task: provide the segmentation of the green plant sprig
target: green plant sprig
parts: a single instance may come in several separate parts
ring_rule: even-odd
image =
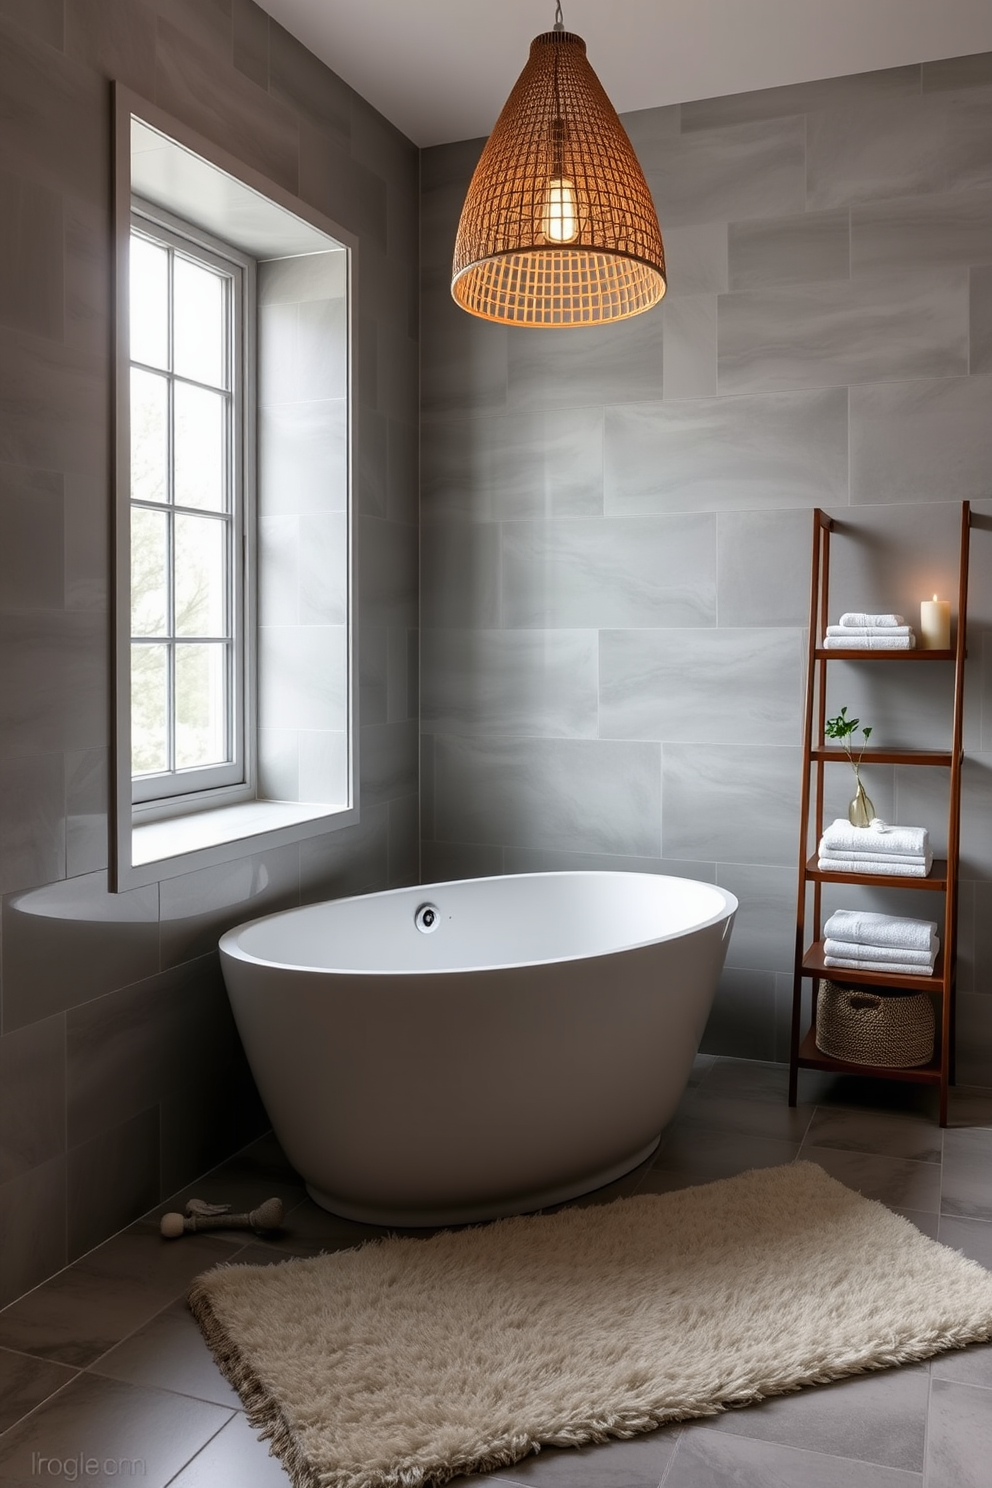
[[[826,737],[837,740],[843,744],[852,767],[857,775],[862,760],[865,748],[872,732],[872,726],[862,726],[862,740],[856,761],[852,751],[852,739],[860,724],[860,718],[847,718],[847,709],[844,705],[836,717],[826,720],[825,727]]]

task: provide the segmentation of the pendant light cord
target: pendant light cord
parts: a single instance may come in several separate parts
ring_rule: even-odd
[[[562,11],[561,0],[556,0],[556,12],[555,21],[553,29],[556,31],[563,31],[564,27]]]

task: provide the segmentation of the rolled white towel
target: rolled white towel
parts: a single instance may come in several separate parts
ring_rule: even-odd
[[[836,856],[818,858],[819,871],[849,874],[865,874],[878,876],[911,877],[927,877],[933,860],[922,858],[914,862],[899,862],[888,859],[880,862],[866,861],[863,856],[852,855],[848,857]]]
[[[893,613],[885,614],[873,614],[862,612],[846,612],[841,615],[839,625],[852,628],[891,628],[904,626],[904,616]]]
[[[863,863],[865,872],[875,871],[871,864],[880,865],[880,871],[884,871],[884,865],[898,863],[913,865],[923,865],[927,873],[932,865],[933,855],[928,848],[925,853],[919,854],[848,852],[838,849],[827,848],[821,843],[818,856],[825,861],[833,859],[849,859],[854,858]]]
[[[873,971],[898,975],[925,976],[933,975],[933,965],[910,966],[889,961],[858,961],[824,955],[824,965],[859,971]]]
[[[929,832],[925,827],[891,826],[877,817],[868,827],[856,827],[844,818],[837,818],[824,829],[820,843],[820,850],[827,849],[844,853],[897,854],[916,858],[926,853],[929,847]]]
[[[852,631],[849,638],[826,635],[824,641],[824,649],[874,650],[873,651],[916,649],[915,635],[896,635],[889,639],[880,631],[876,633],[857,635]]]
[[[854,910],[836,910],[824,924],[824,935],[832,938],[876,946],[890,946],[899,948],[932,951],[936,945],[937,923],[870,911]]]
[[[898,947],[872,946],[828,937],[824,942],[824,954],[857,963],[880,960],[907,966],[932,966],[937,950],[936,936],[931,948],[927,950],[908,950]]]
[[[843,624],[837,625],[828,625],[825,634],[829,637],[841,636],[854,637],[877,636],[891,637],[913,634],[912,627],[907,625],[851,627]]]

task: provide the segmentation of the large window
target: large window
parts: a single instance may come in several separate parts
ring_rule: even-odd
[[[351,471],[353,442],[351,301],[356,243],[317,211],[116,85],[117,356],[114,886],[124,890],[357,822],[354,542]]]
[[[134,800],[152,802],[219,787],[249,783],[245,745],[248,657],[244,627],[243,565],[247,468],[242,448],[245,386],[251,384],[243,322],[247,263],[219,253],[187,226],[181,234],[139,214],[132,223],[129,260],[131,477],[131,747]]]

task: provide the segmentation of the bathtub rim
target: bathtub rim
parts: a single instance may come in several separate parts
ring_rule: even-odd
[[[259,916],[230,928],[218,939],[220,954],[256,967],[326,977],[390,977],[420,979],[430,976],[463,976],[589,961],[622,954],[706,931],[726,920],[725,939],[739,907],[737,895],[719,885],[703,879],[691,879],[683,875],[616,869],[565,869],[489,875],[409,885],[320,900]],[[588,878],[592,877],[637,878],[692,884],[713,891],[724,900],[721,908],[708,918],[669,932],[580,954],[500,962],[493,964],[403,968],[318,966],[263,958],[246,951],[239,942],[242,934],[263,923],[326,905],[340,905],[377,898],[390,899],[404,895],[414,898],[466,884],[476,885],[510,880]]]

